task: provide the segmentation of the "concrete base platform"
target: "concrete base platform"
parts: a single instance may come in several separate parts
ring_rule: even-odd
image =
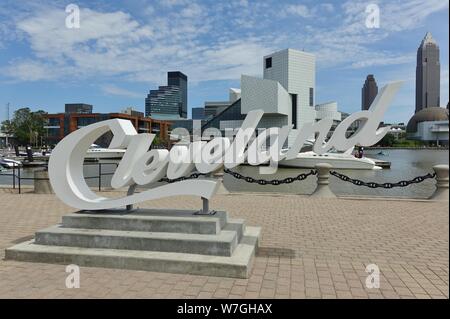
[[[195,211],[153,210],[147,209],[130,212],[125,211],[87,212],[76,213],[63,217],[63,223],[37,232],[34,240],[22,243],[6,249],[5,259],[11,260],[67,264],[74,264],[85,266],[115,268],[229,277],[247,278],[251,270],[261,231],[260,227],[246,227],[244,219],[229,219],[226,212],[218,212],[213,215],[197,215]]]

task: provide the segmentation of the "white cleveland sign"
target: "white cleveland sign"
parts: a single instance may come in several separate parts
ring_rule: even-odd
[[[385,112],[401,83],[395,82],[385,86],[378,94],[369,111],[361,111],[353,114],[340,123],[329,140],[325,144],[325,139],[332,125],[332,119],[324,119],[314,123],[308,123],[299,130],[294,143],[287,153],[280,151],[288,136],[291,126],[267,129],[253,138],[258,123],[263,115],[263,110],[250,111],[233,141],[224,137],[216,137],[209,141],[195,141],[186,145],[175,145],[170,151],[162,149],[149,149],[155,135],[146,133],[138,134],[130,121],[118,119],[107,120],[84,127],[68,135],[53,150],[49,163],[49,175],[52,186],[57,196],[68,205],[79,209],[92,210],[109,209],[134,204],[148,200],[177,195],[194,195],[210,199],[216,192],[220,182],[213,179],[186,180],[164,185],[120,198],[108,198],[99,196],[87,186],[83,173],[83,163],[88,149],[99,137],[108,131],[112,131],[113,138],[108,148],[122,148],[127,150],[111,180],[111,187],[116,188],[133,185],[146,185],[156,182],[166,176],[171,179],[189,175],[194,170],[204,173],[214,172],[224,167],[233,168],[247,160],[249,164],[277,163],[281,160],[295,158],[306,140],[318,132],[313,151],[321,155],[332,148],[344,152],[355,145],[368,146],[375,144],[389,131],[390,127],[378,128]],[[350,137],[346,137],[347,128],[356,120],[361,121],[360,129]],[[263,151],[262,146],[269,138],[271,142],[269,149]]]

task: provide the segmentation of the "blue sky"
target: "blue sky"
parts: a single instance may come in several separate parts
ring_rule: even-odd
[[[267,0],[251,1],[167,0],[161,1],[139,0],[115,1],[30,1],[2,0],[0,7],[0,120],[6,119],[6,103],[11,102],[11,112],[21,107],[57,112],[63,111],[64,103],[83,102],[93,104],[96,112],[113,112],[132,105],[143,112],[145,97],[149,90],[165,84],[167,71],[180,70],[189,76],[189,108],[203,106],[204,101],[227,99],[229,87],[239,87],[240,74],[262,76],[262,55],[288,47],[314,53],[317,57],[316,90],[316,103],[337,100],[340,111],[353,112],[360,110],[362,84],[367,74],[373,73],[380,87],[390,81],[404,79],[405,83],[385,117],[388,122],[406,122],[414,112],[415,94],[415,68],[416,50],[426,32],[430,30],[440,47],[441,69],[441,105],[448,103],[449,28],[448,0],[332,1],[293,1]],[[80,29],[65,28],[66,7],[72,2],[81,8]],[[380,28],[370,29],[365,26],[367,4],[376,3],[380,9]]]

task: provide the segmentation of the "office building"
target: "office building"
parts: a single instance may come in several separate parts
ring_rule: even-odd
[[[416,104],[415,111],[416,113],[425,108],[432,107],[440,107],[440,70],[439,47],[429,31],[427,32],[417,51],[416,78]]]
[[[192,108],[192,119],[195,120],[201,120],[205,119],[205,108],[199,107],[197,108]]]
[[[366,78],[365,82],[362,88],[362,95],[361,110],[368,110],[378,93],[378,87],[375,79],[373,74],[369,74]]]
[[[65,104],[65,113],[72,113],[87,114],[92,113],[93,107],[93,106],[89,104],[79,103],[73,103],[69,104]]]
[[[121,113],[137,117],[144,117],[144,113],[139,111],[136,111],[134,107],[127,107],[121,111]]]
[[[206,119],[210,119],[213,117],[217,115],[227,108],[232,104],[230,101],[207,101],[204,103],[205,117]]]
[[[187,118],[187,105],[188,101],[187,92],[187,76],[179,71],[175,71],[173,72],[168,72],[167,82],[167,86],[159,86],[158,90],[150,90],[150,91],[145,100],[145,116],[151,117],[155,119],[168,120]]]
[[[138,114],[114,113],[84,113],[64,112],[66,113],[46,114],[44,116],[47,122],[44,127],[47,131],[46,138],[47,145],[55,145],[66,136],[79,128],[102,121],[115,118],[129,120],[133,125],[138,133],[151,133],[155,134],[164,140],[168,140],[168,133],[170,128],[171,122],[154,119],[148,117],[144,117],[142,113]],[[111,134],[105,134],[106,135],[96,143],[105,147],[109,145]]]

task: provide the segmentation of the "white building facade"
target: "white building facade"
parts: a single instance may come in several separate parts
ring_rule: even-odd
[[[449,120],[445,121],[429,121],[417,123],[417,131],[413,133],[408,133],[408,138],[412,139],[417,140],[432,142],[436,142],[437,145],[444,144],[448,145],[449,139]]]
[[[339,122],[342,120],[342,116],[340,112],[338,111],[338,107],[337,102],[333,101],[332,102],[322,103],[323,104],[318,104],[315,106],[316,114],[316,118],[317,120],[321,120],[326,118],[330,118],[334,121]]]
[[[294,128],[299,129],[306,123],[314,122],[316,118],[315,108],[314,110],[315,100],[315,55],[301,51],[290,49],[286,49],[266,56],[264,58],[264,79],[273,80],[280,83],[291,97],[291,104],[292,124],[294,124]]]
[[[227,129],[236,129],[240,127],[246,115],[249,111],[260,109],[265,112],[256,129],[263,129],[273,127],[280,127],[291,124],[293,128],[289,134],[287,146],[292,145],[300,129],[307,123],[314,123],[318,118],[315,105],[315,55],[306,52],[290,49],[285,49],[263,57],[263,78],[245,75],[241,75],[241,89],[230,89],[230,105],[225,108],[218,114],[210,119],[202,126],[202,130],[210,127],[214,127],[223,131]],[[341,120],[340,114],[337,110],[337,102],[331,102],[318,106],[319,116],[330,117],[337,121]],[[310,138],[314,138],[313,134]]]

